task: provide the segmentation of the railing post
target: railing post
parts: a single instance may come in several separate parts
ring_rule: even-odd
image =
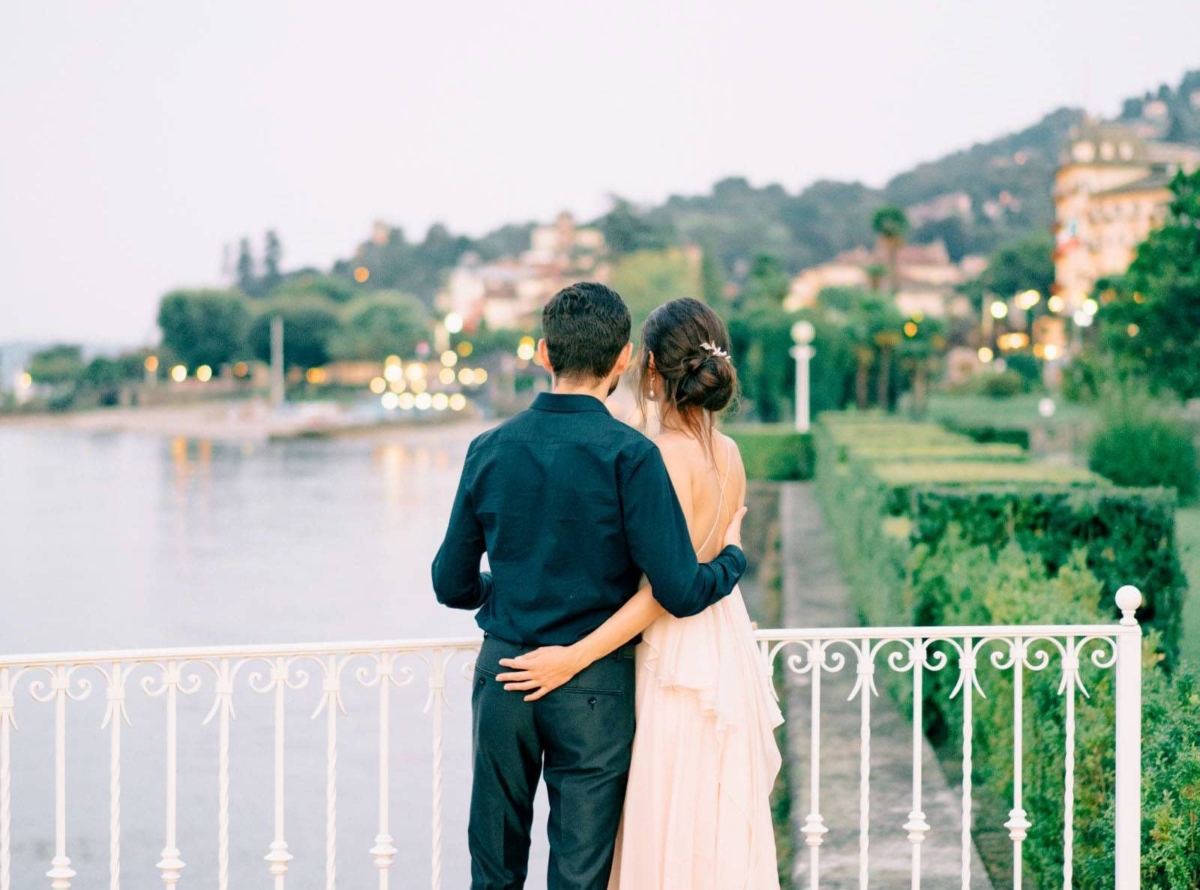
[[[1133,586],[1124,586],[1117,592],[1116,601],[1122,615],[1116,639],[1117,656],[1115,668],[1116,672],[1115,821],[1115,890],[1140,890],[1141,792],[1141,650],[1142,634],[1135,615],[1136,609],[1143,603],[1141,593]]]

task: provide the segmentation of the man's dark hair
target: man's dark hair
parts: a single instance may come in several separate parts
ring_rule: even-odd
[[[630,340],[631,316],[621,297],[612,289],[602,284],[590,282],[579,282],[561,290],[543,307],[542,328],[553,372],[559,378],[576,378],[585,377],[603,379],[611,372],[622,350]]]

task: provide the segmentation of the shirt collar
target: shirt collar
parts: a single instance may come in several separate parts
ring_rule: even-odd
[[[598,412],[609,413],[604,403],[597,398],[589,395],[575,394],[562,394],[543,392],[537,395],[531,407],[535,410],[563,413]]]

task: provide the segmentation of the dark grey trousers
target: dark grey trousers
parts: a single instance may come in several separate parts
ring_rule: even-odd
[[[522,890],[527,874],[534,797],[540,775],[544,773],[550,805],[548,832],[550,847],[548,890],[606,890],[611,869],[616,836],[624,800],[634,732],[634,648],[631,644],[588,667],[568,683],[537,702],[525,703],[523,693],[505,691],[494,675],[506,671],[497,662],[530,650],[487,636],[477,661],[473,690],[473,780],[469,827],[469,845],[472,862],[472,890]]]

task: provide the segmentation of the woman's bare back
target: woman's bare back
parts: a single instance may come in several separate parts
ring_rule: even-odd
[[[721,551],[725,532],[733,516],[744,502],[746,483],[744,467],[736,444],[728,437],[714,430],[711,453],[695,438],[681,431],[664,430],[654,439],[661,452],[687,521],[693,545],[701,562],[709,561]]]

